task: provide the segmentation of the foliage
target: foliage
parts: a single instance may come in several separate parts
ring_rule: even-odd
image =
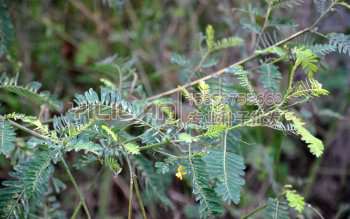
[[[0,206],[2,206],[0,212],[1,218],[8,218],[23,217],[30,212],[34,213],[38,205],[43,199],[44,195],[48,189],[48,182],[53,172],[53,167],[51,163],[51,154],[47,151],[42,151],[37,153],[32,158],[19,164],[15,167],[15,171],[11,175],[14,179],[9,180],[2,182],[5,187],[0,190]]]
[[[232,47],[234,47],[242,44],[243,40],[237,37],[235,37],[225,38],[218,41],[216,41],[215,37],[215,33],[214,28],[210,25],[208,25],[206,31],[206,41],[207,47],[209,52],[211,52],[227,48]]]
[[[304,197],[303,197],[300,195],[294,190],[287,189],[285,192],[285,195],[288,202],[289,206],[295,209],[298,213],[302,213],[303,209],[304,211],[305,204]]]
[[[295,106],[331,93],[322,85],[317,73],[323,68],[323,57],[334,52],[350,55],[350,37],[342,33],[323,34],[318,32],[317,26],[322,19],[337,6],[348,6],[342,1],[314,1],[320,16],[309,28],[298,31],[291,21],[285,22],[272,16],[279,10],[301,6],[304,1],[267,0],[262,3],[249,4],[236,11],[243,15],[235,35],[217,39],[214,27],[210,25],[194,40],[191,55],[175,51],[167,56],[171,63],[178,65],[180,82],[184,84],[155,96],[149,96],[152,92],[151,78],[158,82],[159,72],[151,76],[146,72],[153,72],[154,66],[139,67],[141,62],[147,62],[153,58],[143,51],[127,59],[113,55],[98,61],[114,42],[119,46],[132,42],[146,47],[153,43],[146,42],[142,39],[151,32],[160,33],[154,26],[135,21],[140,16],[151,16],[152,24],[160,23],[163,11],[154,15],[147,10],[135,15],[129,1],[125,13],[130,15],[130,20],[114,22],[126,23],[139,31],[126,31],[126,36],[119,36],[105,19],[78,0],[67,2],[97,24],[96,31],[104,44],[92,37],[76,42],[60,25],[56,26],[47,18],[41,20],[47,31],[45,52],[51,48],[50,36],[59,35],[65,46],[62,52],[69,59],[64,63],[70,68],[70,73],[75,80],[92,88],[81,92],[80,86],[65,88],[61,83],[52,89],[63,101],[45,91],[39,91],[42,84],[34,81],[22,86],[19,82],[19,75],[23,76],[27,68],[19,69],[16,55],[12,56],[9,51],[13,28],[7,6],[0,2],[0,55],[6,54],[6,69],[17,69],[10,77],[3,73],[0,79],[4,108],[1,104],[0,129],[0,154],[11,161],[14,171],[9,174],[11,179],[4,181],[0,193],[0,218],[37,218],[43,208],[55,209],[57,198],[52,190],[57,190],[60,195],[64,186],[55,177],[62,174],[61,164],[79,197],[72,218],[76,217],[82,208],[87,218],[91,218],[88,203],[66,161],[75,158],[74,168],[97,179],[95,169],[107,170],[107,182],[116,182],[129,200],[128,217],[133,219],[133,207],[139,211],[144,218],[160,205],[166,210],[178,211],[178,202],[190,203],[195,200],[199,207],[187,208],[199,212],[201,218],[238,215],[236,206],[244,208],[254,201],[248,189],[257,187],[252,177],[265,182],[263,189],[265,194],[277,198],[267,198],[265,205],[250,212],[249,216],[264,212],[264,218],[283,219],[290,218],[290,209],[296,210],[298,214],[304,214],[305,198],[290,186],[280,187],[286,183],[297,181],[278,168],[289,169],[279,161],[285,157],[290,157],[293,149],[298,147],[282,140],[283,134],[297,135],[306,144],[312,155],[319,159],[324,152],[325,147],[316,129],[311,133],[300,115],[308,115]],[[221,63],[228,51],[242,53],[242,59],[227,66]],[[110,1],[101,1],[101,7],[115,8],[110,13],[123,13],[123,4]],[[21,113],[22,100],[28,100],[36,114],[30,115]],[[298,38],[307,33],[321,37],[310,43],[300,43]],[[177,198],[191,190],[195,199]],[[108,218],[103,207],[98,218]],[[178,92],[180,98],[164,98]],[[67,101],[70,94],[74,95],[74,104]],[[109,196],[100,191],[99,200]],[[176,190],[170,189],[172,184],[181,185]],[[154,1],[145,1],[146,9]],[[184,11],[176,11],[179,20]],[[60,69],[53,66],[51,70],[57,73]],[[123,179],[129,179],[129,187],[124,183]],[[92,72],[85,75],[75,71]],[[156,64],[164,61],[156,57]],[[265,139],[271,135],[274,142]],[[277,130],[272,133],[265,128]],[[24,82],[32,78],[23,77]],[[162,51],[169,44],[161,46]],[[124,26],[117,26],[124,31]]]
[[[267,207],[265,211],[266,217],[270,219],[289,219],[289,210],[287,202],[283,200],[284,201],[281,201],[277,199],[269,198],[267,202]]]
[[[41,85],[40,83],[35,81],[23,86],[24,85],[18,85],[18,74],[16,77],[10,78],[5,75],[7,74],[2,74],[0,77],[0,89],[3,89],[21,96],[26,97],[34,101],[41,103],[46,103],[51,107],[57,110],[59,110],[62,108],[62,104],[54,97],[49,94],[49,93],[45,91],[39,92],[40,87],[41,89]]]
[[[322,154],[324,150],[324,146],[321,140],[313,136],[308,130],[304,128],[304,123],[292,113],[286,113],[285,116],[286,120],[291,121],[292,121],[296,131],[301,137],[301,139],[307,143],[311,153],[315,155],[316,157],[320,157]]]
[[[296,58],[295,65],[293,66],[297,67],[297,66],[301,65],[305,72],[308,76],[310,78],[312,78],[315,72],[319,71],[318,70],[317,61],[318,63],[317,56],[314,54],[313,54],[311,50],[307,49],[300,48],[296,48],[294,52],[295,52]]]
[[[350,37],[347,35],[340,33],[331,33],[333,34],[329,34],[329,44],[335,47],[338,51],[340,53],[346,54],[350,56]]]
[[[206,217],[209,215],[215,216],[216,215],[220,215],[223,213],[223,209],[221,205],[220,200],[214,189],[210,187],[209,180],[209,176],[207,171],[205,167],[205,162],[199,157],[189,157],[189,163],[191,167],[193,186],[193,192],[196,198],[200,205],[200,211],[201,217]]]
[[[6,121],[0,120],[0,152],[6,156],[9,157],[14,149],[15,147],[16,134],[13,127]]]
[[[244,168],[243,158],[235,154],[228,152],[225,149],[223,152],[219,151],[210,151],[208,155],[205,159],[210,176],[213,176],[219,180],[216,186],[216,192],[221,196],[223,200],[229,203],[233,202],[236,204],[238,204],[240,200],[240,189],[244,184],[244,180],[242,177],[244,174]],[[221,160],[223,162],[217,162]]]
[[[276,66],[271,64],[262,64],[259,69],[261,74],[259,78],[264,88],[269,90],[272,91],[278,91],[279,89],[280,81],[282,77],[281,74]]]

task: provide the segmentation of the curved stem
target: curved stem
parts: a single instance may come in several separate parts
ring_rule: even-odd
[[[81,200],[74,210],[73,215],[72,213],[71,219],[76,219],[80,210],[80,209],[82,205],[82,203]]]
[[[64,166],[65,170],[67,173],[73,185],[79,196],[81,204],[83,205],[83,207],[88,219],[91,219],[91,216],[89,210],[85,201],[84,195],[82,193],[75,179],[70,170],[68,165],[63,157],[62,156],[61,160]]]
[[[134,183],[133,178],[134,180],[134,175],[130,160],[128,156],[128,155],[125,156],[126,158],[129,169],[130,180],[129,187],[129,193],[128,210],[128,219],[132,219],[132,204],[133,194],[133,190],[134,186],[133,185]]]
[[[266,12],[264,21],[263,26],[257,39],[254,47],[256,48],[258,45],[260,41],[263,34],[264,34],[265,30],[266,29],[268,25],[268,21],[271,14],[273,8],[272,6],[272,2],[268,2],[268,8]]]
[[[247,219],[252,216],[259,212],[267,207],[267,204],[265,204],[263,205],[258,207],[249,213],[245,215],[242,217],[240,218],[243,219]]]
[[[325,219],[321,213],[310,204],[305,205],[310,208],[313,212],[315,212],[316,215],[317,213],[317,217],[318,215],[321,219]]]
[[[138,182],[136,176],[134,176],[134,187],[136,196],[139,206],[140,207],[143,219],[147,219],[147,215],[146,214],[144,205],[142,199],[139,188]]]

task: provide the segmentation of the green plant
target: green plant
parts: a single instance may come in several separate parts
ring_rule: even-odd
[[[82,94],[76,94],[73,106],[63,115],[57,115],[44,121],[40,116],[30,116],[15,112],[5,114],[0,116],[0,152],[12,160],[14,166],[13,179],[2,182],[4,186],[0,191],[0,218],[39,218],[43,208],[50,208],[44,200],[50,195],[49,188],[56,187],[57,180],[54,175],[55,167],[62,164],[81,201],[76,207],[73,215],[77,215],[82,207],[88,219],[92,217],[82,192],[66,161],[66,154],[73,151],[81,157],[77,165],[83,168],[87,163],[96,162],[107,167],[116,175],[127,170],[130,182],[128,218],[132,218],[132,204],[134,193],[143,217],[147,218],[146,206],[150,203],[160,203],[169,208],[175,207],[166,194],[167,183],[163,176],[175,175],[181,180],[185,180],[191,183],[195,198],[199,204],[200,217],[204,218],[222,215],[229,204],[239,204],[243,187],[245,183],[244,175],[245,165],[243,154],[237,142],[242,141],[239,136],[245,128],[266,127],[297,135],[306,143],[308,148],[313,155],[320,157],[325,149],[321,140],[308,131],[304,122],[293,107],[320,96],[330,94],[316,78],[323,56],[334,51],[350,55],[350,37],[341,33],[324,34],[317,32],[316,28],[320,21],[339,6],[349,7],[347,3],[337,0],[319,2],[320,17],[310,26],[282,39],[277,39],[274,34],[282,24],[272,24],[272,13],[280,7],[291,7],[302,1],[265,0],[267,9],[262,24],[242,19],[242,25],[257,35],[252,55],[213,73],[199,78],[173,89],[147,98],[142,88],[138,89],[137,76],[130,62],[111,57],[93,66],[96,70],[104,72],[113,71],[120,75],[118,85],[106,78],[101,79],[102,84],[100,92],[91,89]],[[181,72],[190,73],[186,81],[204,70],[218,65],[218,53],[224,49],[243,45],[245,41],[238,37],[231,37],[217,40],[213,26],[207,25],[204,44],[200,39],[200,48],[191,59],[176,53],[171,57],[172,62],[180,65]],[[294,210],[294,214],[302,214],[305,206],[304,198],[289,186],[285,186],[276,190],[273,198],[267,198],[267,203],[240,218],[248,218],[261,214],[269,218],[289,218],[289,212]],[[3,74],[0,79],[0,89],[62,113],[62,103],[46,92],[38,92],[41,85],[37,82],[33,82],[28,85],[19,85],[17,77],[9,77]],[[6,15],[2,21],[6,24],[1,31],[1,52],[5,50],[10,42],[5,32],[9,31],[10,21]],[[189,102],[193,107],[192,118],[180,118],[177,107]],[[321,42],[312,44],[300,43],[296,39],[305,34],[309,34]],[[289,66],[288,77],[279,70],[280,62]],[[165,97],[175,93],[181,93],[185,100],[175,100]],[[238,93],[242,101],[232,103],[224,101]],[[85,52],[79,58],[78,64],[87,62],[89,54]],[[244,65],[255,60],[259,61],[254,68]],[[252,75],[258,71],[261,80],[254,81]],[[93,43],[84,46],[85,51],[97,46]],[[256,88],[260,82],[264,89],[260,92]],[[300,80],[295,80],[298,72],[302,72]],[[55,215],[57,209],[52,209],[51,214]],[[225,81],[218,80],[217,77],[224,77]],[[141,190],[139,182],[143,182]],[[156,109],[156,115],[152,109]]]

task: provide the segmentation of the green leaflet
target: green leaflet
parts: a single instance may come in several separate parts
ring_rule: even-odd
[[[228,37],[230,38],[225,38],[218,41],[214,43],[212,50],[213,51],[224,49],[232,47],[235,47],[240,45],[244,42],[243,41],[241,38],[235,37]]]
[[[208,172],[210,176],[213,176],[219,180],[217,184],[215,189],[218,194],[223,198],[223,200],[229,203],[234,202],[232,203],[238,204],[240,200],[240,191],[242,187],[245,183],[244,176],[244,171],[245,167],[244,162],[242,157],[233,153],[227,151],[227,133],[225,133],[224,146],[224,151],[210,151],[208,155],[204,159],[206,163]]]
[[[114,156],[105,156],[103,162],[104,165],[108,167],[111,171],[113,171],[114,174],[117,175],[122,171],[122,169],[116,157]]]
[[[86,153],[92,153],[98,156],[102,156],[103,152],[103,148],[98,144],[92,142],[88,140],[79,139],[75,139],[67,143],[65,150],[69,152],[69,151],[73,151],[77,152],[79,151],[83,151]]]
[[[207,130],[203,135],[204,136],[211,138],[216,138],[220,136],[227,128],[227,125],[223,124],[213,124],[215,125],[210,125]]]
[[[48,189],[48,182],[53,172],[53,167],[51,164],[51,154],[47,151],[40,151],[35,154],[32,158],[17,165],[14,172],[12,172],[13,179],[7,180],[2,183],[5,187],[0,189],[0,218],[11,218],[16,216],[14,215],[22,215],[23,219],[32,210],[32,209],[28,207],[35,207],[39,203],[40,203]],[[30,211],[29,212],[24,210],[26,209]]]
[[[206,218],[209,216],[214,216],[221,215],[224,209],[222,207],[220,199],[213,188],[210,187],[209,182],[209,176],[206,167],[205,163],[199,156],[195,156],[191,158],[190,157],[189,161],[191,168],[192,175],[193,179],[193,193],[196,197],[196,201],[199,201],[200,207],[200,212],[201,218]]]
[[[214,28],[210,25],[208,25],[206,29],[206,42],[208,50],[208,52],[213,52],[219,50],[237,46],[241,45],[243,42],[243,40],[241,38],[237,37],[232,37],[224,38],[220,40],[216,41],[215,36],[215,32]]]
[[[296,83],[295,84],[292,89],[292,91],[288,98],[297,97],[307,97],[305,98],[317,97],[330,94],[329,93],[329,91],[323,88],[321,83],[314,79],[308,79],[305,81],[300,81]]]
[[[11,120],[19,120],[27,124],[35,131],[43,135],[48,136],[52,139],[57,139],[57,137],[55,133],[50,131],[48,126],[47,124],[43,124],[37,117],[33,116],[29,116],[24,114],[16,113],[13,113],[5,115],[5,118]]]
[[[15,143],[14,145],[16,138],[16,134],[13,127],[11,126],[9,122],[0,119],[0,153],[6,155],[4,156],[9,157],[14,149],[15,149]]]
[[[295,209],[298,213],[302,213],[304,209],[305,205],[304,197],[303,197],[300,195],[294,190],[291,190],[289,189],[285,191],[285,195],[288,202],[288,204],[290,207]]]
[[[206,29],[206,43],[209,51],[213,49],[214,48],[215,40],[215,33],[214,29],[212,25],[208,25]]]
[[[323,154],[324,148],[324,146],[321,140],[315,137],[305,128],[304,127],[304,123],[291,112],[287,112],[289,113],[285,113],[285,116],[286,120],[291,121],[292,121],[296,131],[301,137],[301,139],[307,143],[311,153],[317,157],[319,157]]]
[[[41,104],[45,103],[49,105],[52,109],[54,109],[58,111],[62,109],[62,105],[63,106],[61,102],[57,100],[57,98],[51,95],[47,91],[43,91],[39,92],[40,87],[41,89],[41,84],[38,82],[34,81],[25,85],[19,85],[18,82],[18,76],[11,78],[6,76],[6,74],[2,74],[0,77],[0,89],[3,89],[7,91],[29,99],[33,101]]]
[[[346,54],[350,56],[350,36],[342,33],[332,33],[328,35],[330,45],[335,47],[337,51],[341,54]]]
[[[316,45],[308,46],[308,50],[309,48],[313,53],[317,55],[324,56],[331,53],[335,52],[337,48],[336,47],[335,45],[327,44],[314,44]]]
[[[275,92],[279,91],[280,82],[282,78],[280,71],[279,72],[278,67],[272,64],[264,64],[259,67],[260,75],[259,79],[261,82],[264,88],[270,91]]]
[[[192,143],[190,142],[197,140],[189,134],[187,133],[180,133],[178,136],[178,138],[179,140],[187,143]]]
[[[232,153],[228,152],[214,151],[210,151],[208,155],[205,159],[207,166],[209,175],[219,178],[219,183],[217,184],[215,189],[219,195],[223,198],[223,200],[229,203],[233,202],[236,204],[238,204],[240,200],[240,191],[242,187],[245,183],[244,177],[244,170],[245,168],[242,157]]]
[[[304,0],[273,0],[274,4],[274,7],[284,8],[288,8],[290,9],[295,7],[298,6],[302,5],[304,2]]]
[[[160,174],[167,174],[169,171],[169,164],[165,162],[156,162],[154,166],[155,166],[156,170],[157,173]]]
[[[124,144],[123,146],[129,154],[134,154],[132,155],[140,154],[140,149],[138,145],[134,143],[126,143],[128,144]]]
[[[231,73],[237,76],[240,86],[251,94],[254,94],[255,92],[253,87],[249,80],[248,76],[249,72],[245,70],[244,70],[242,66],[230,66],[232,67],[228,67],[225,71],[228,73]]]
[[[318,57],[309,49],[301,48],[296,48],[295,47],[294,52],[296,56],[295,67],[301,65],[305,72],[309,78],[309,79],[314,77],[312,76],[318,71],[318,67],[317,65],[318,61]]]
[[[265,210],[265,218],[268,219],[289,219],[289,209],[288,204],[286,201],[282,200],[283,201],[276,199],[278,198],[269,198],[267,203],[267,207]]]
[[[183,67],[188,66],[190,63],[188,59],[184,56],[178,53],[175,53],[175,52],[171,54],[171,60],[170,58],[171,63],[176,64]]]
[[[256,50],[256,53],[259,54],[265,55],[266,54],[274,54],[280,57],[284,57],[288,55],[287,50],[283,48],[279,47],[275,47],[275,46],[273,47],[268,47],[265,49],[260,50]]]

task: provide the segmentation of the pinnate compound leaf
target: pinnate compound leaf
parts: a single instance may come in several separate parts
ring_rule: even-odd
[[[7,157],[9,157],[15,148],[16,133],[15,133],[14,129],[9,122],[0,119],[0,153],[6,156]]]
[[[238,204],[240,200],[240,191],[242,187],[245,183],[244,176],[244,172],[245,166],[242,157],[233,153],[225,151],[210,151],[208,155],[204,158],[206,163],[209,175],[217,177],[219,182],[215,189],[218,194],[223,198],[223,200],[229,203],[234,202],[232,203]]]
[[[317,157],[319,157],[323,154],[324,148],[324,146],[321,140],[312,135],[305,127],[304,129],[304,123],[302,120],[295,116],[295,114],[291,112],[289,112],[285,114],[286,121],[287,120],[293,122],[293,124],[297,133],[301,136],[301,138],[304,142],[308,144],[308,147],[311,153]]]

